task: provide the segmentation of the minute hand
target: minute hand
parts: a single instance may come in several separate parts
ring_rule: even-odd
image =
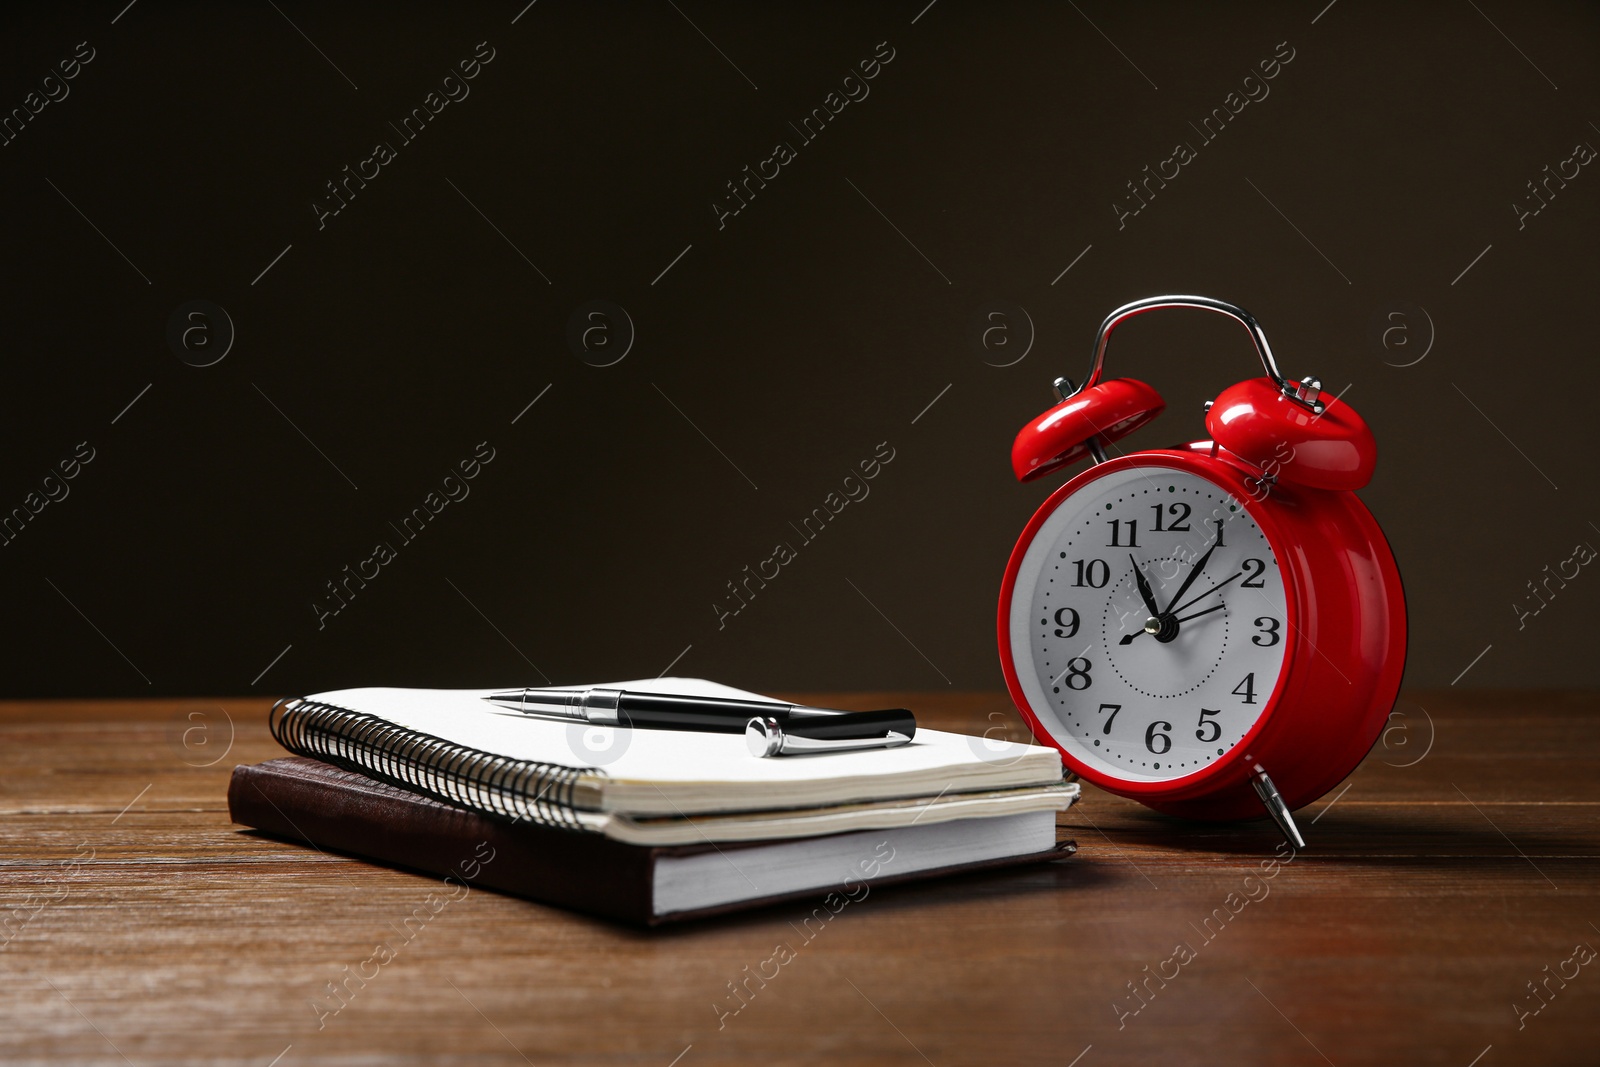
[[[1169,614],[1175,614],[1189,607],[1242,576],[1242,571],[1222,581],[1180,605],[1169,610]]]
[[[1202,572],[1209,558],[1217,546],[1217,542],[1213,542],[1212,546],[1202,555],[1169,602],[1167,607],[1161,614],[1171,615],[1174,610],[1173,606],[1179,601]]]

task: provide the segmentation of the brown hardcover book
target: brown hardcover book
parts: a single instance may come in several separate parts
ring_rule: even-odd
[[[235,767],[228,791],[232,821],[281,838],[446,877],[457,883],[488,888],[645,927],[703,917],[790,900],[858,899],[871,888],[917,879],[1055,860],[1073,854],[1074,844],[1056,841],[1054,810],[773,841],[667,846],[631,845],[606,836],[478,813],[311,759],[294,757]]]

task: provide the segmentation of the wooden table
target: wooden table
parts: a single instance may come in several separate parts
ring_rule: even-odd
[[[1085,1067],[1126,1063],[1501,1065],[1600,1063],[1600,961],[1579,965],[1575,945],[1600,946],[1595,778],[1600,774],[1600,695],[1408,693],[1385,739],[1344,787],[1298,814],[1311,848],[1264,875],[1278,840],[1269,825],[1183,825],[1091,788],[1061,822],[1082,848],[1077,858],[1039,868],[872,891],[805,945],[792,924],[810,909],[795,905],[661,932],[641,932],[480,890],[447,906],[331,1018],[313,1006],[329,982],[364,961],[437,886],[429,879],[241,832],[227,818],[224,788],[232,765],[276,756],[260,699],[0,704],[0,762],[4,879],[0,889],[0,1056],[7,1064],[540,1064],[1044,1064]],[[795,694],[839,706],[911,705],[931,727],[1023,730],[1001,694]],[[783,942],[798,955],[719,1029],[717,1010],[734,1004],[727,987]],[[1568,974],[1537,1000],[1525,983]]]

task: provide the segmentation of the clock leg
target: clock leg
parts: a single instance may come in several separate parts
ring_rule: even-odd
[[[1260,764],[1255,764],[1251,782],[1267,811],[1291,845],[1298,850],[1306,848],[1306,843],[1295,822],[1291,813],[1268,774]]]

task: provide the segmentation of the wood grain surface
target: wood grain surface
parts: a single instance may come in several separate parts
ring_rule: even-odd
[[[1082,1067],[1128,1063],[1402,1065],[1594,1064],[1600,1060],[1600,964],[1577,946],[1600,946],[1600,794],[1600,696],[1581,693],[1407,693],[1384,738],[1348,782],[1298,814],[1310,846],[1287,863],[1269,824],[1213,825],[1177,822],[1091,788],[1061,822],[1080,855],[1042,868],[872,891],[822,924],[800,905],[647,933],[480,890],[445,902],[439,881],[257,836],[229,823],[224,795],[231,766],[282,754],[266,733],[263,699],[0,704],[0,1021],[0,1059],[9,1064],[648,1064],[1045,1064]],[[1003,694],[791,694],[844,707],[912,706],[927,725],[1019,739],[1026,734]]]

